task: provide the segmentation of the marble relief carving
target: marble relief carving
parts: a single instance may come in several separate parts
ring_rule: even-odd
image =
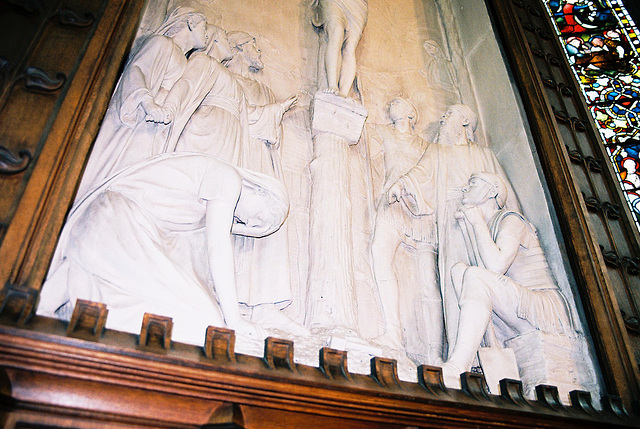
[[[326,75],[326,91],[346,97],[348,96],[356,76],[356,49],[367,22],[368,6],[367,0],[313,0],[312,4],[313,14],[312,24],[321,29],[325,37],[322,43],[321,65]],[[320,87],[325,87],[324,82],[319,82]]]
[[[480,129],[481,118],[464,103],[442,109],[433,107],[462,100],[460,77],[439,46],[443,41],[421,36],[412,49],[422,58],[409,58],[383,44],[394,42],[367,27],[380,25],[385,6],[362,0],[314,0],[299,7],[300,53],[291,42],[290,27],[275,29],[242,9],[262,0],[233,5],[226,0],[203,3],[172,1],[147,13],[169,10],[160,26],[137,39],[106,114],[41,295],[39,314],[69,319],[76,298],[104,302],[110,311],[106,327],[136,333],[145,311],[174,318],[173,340],[201,345],[207,325],[236,329],[239,350],[260,353],[264,336],[280,336],[296,341],[296,360],[313,365],[320,347],[327,346],[348,351],[351,370],[366,371],[372,355],[396,358],[401,378],[413,380],[417,364],[443,365],[446,384],[456,386],[461,371],[480,370],[489,378],[520,377],[529,391],[538,383],[560,384],[569,390],[597,388],[581,330],[573,324],[574,311],[552,276],[533,225],[523,216],[516,189]],[[561,338],[572,364],[588,368],[588,376],[548,371],[561,358],[548,346],[538,347],[539,355],[530,359],[530,344],[549,342],[548,336]],[[395,55],[416,66],[412,70],[389,71]],[[272,13],[293,15],[292,5],[277,4]],[[368,37],[381,43],[382,55],[363,43]],[[143,22],[160,22],[156,15]]]

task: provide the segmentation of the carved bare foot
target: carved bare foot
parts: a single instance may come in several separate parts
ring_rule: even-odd
[[[459,368],[451,362],[447,362],[442,365],[442,370],[444,382],[446,387],[460,389],[461,387],[460,375],[465,371]]]
[[[339,88],[337,87],[332,87],[324,90],[323,92],[326,93],[337,95],[339,96],[340,95]]]

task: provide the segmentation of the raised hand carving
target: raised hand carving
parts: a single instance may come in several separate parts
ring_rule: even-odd
[[[5,175],[11,175],[19,173],[25,170],[29,164],[32,158],[31,153],[27,150],[20,150],[17,157],[8,149],[3,146],[0,146],[0,174]]]

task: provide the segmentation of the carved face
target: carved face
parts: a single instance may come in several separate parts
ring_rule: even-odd
[[[469,123],[462,113],[455,109],[450,108],[443,114],[440,121],[440,125],[441,129],[445,127],[460,128],[464,127]]]
[[[244,188],[236,206],[234,214],[234,224],[232,230],[234,234],[256,237],[261,237],[269,234],[275,231],[282,223],[280,213],[274,213],[275,209],[270,206],[272,201],[268,192],[260,188]]]
[[[412,106],[407,102],[401,99],[393,99],[389,104],[388,111],[389,117],[394,123],[399,120],[409,117],[410,118],[415,119],[416,114]],[[412,119],[412,124],[414,121]]]
[[[462,190],[462,204],[466,206],[477,206],[495,196],[494,186],[478,177],[472,176],[466,186]]]
[[[261,58],[261,50],[257,46],[257,45],[254,39],[253,41],[247,43],[242,46],[242,53],[244,61],[246,62],[251,72],[256,73],[264,68],[264,64]]]
[[[209,40],[208,43],[208,49],[207,54],[218,61],[223,63],[231,59],[233,55],[232,49],[225,31],[219,27],[211,25],[207,25],[207,31]]]
[[[206,47],[207,43],[206,21],[201,20],[194,24],[189,23],[189,28],[191,32],[191,40],[193,45],[193,49],[202,49]]]
[[[461,144],[467,140],[462,138],[466,132],[465,128],[468,124],[467,118],[462,113],[456,109],[448,109],[442,117],[439,123],[439,128],[438,143],[444,145],[451,145]]]

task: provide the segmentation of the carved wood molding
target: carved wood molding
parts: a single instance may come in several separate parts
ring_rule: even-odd
[[[152,427],[265,427],[269,424],[287,424],[291,427],[330,427],[334,426],[373,427],[400,425],[477,427],[490,425],[506,427],[631,427],[639,423],[628,417],[624,408],[640,398],[637,369],[629,352],[625,330],[608,286],[598,248],[589,235],[586,208],[570,176],[567,154],[557,138],[556,115],[545,101],[542,80],[532,64],[531,56],[511,8],[498,0],[488,1],[496,7],[496,24],[503,32],[516,77],[520,85],[539,150],[572,257],[609,392],[622,397],[604,396],[602,412],[596,412],[584,393],[573,393],[571,408],[561,404],[554,386],[538,386],[536,402],[523,398],[521,385],[512,380],[502,380],[500,396],[487,394],[482,378],[476,374],[464,374],[462,390],[445,389],[439,368],[422,366],[418,371],[418,384],[399,381],[394,360],[375,358],[371,364],[371,375],[351,374],[347,368],[347,353],[329,349],[320,350],[320,368],[294,364],[294,345],[279,339],[268,340],[263,358],[235,354],[233,331],[208,329],[204,349],[171,342],[169,328],[152,332],[163,346],[162,352],[147,343],[141,348],[138,336],[103,329],[106,309],[91,303],[80,306],[72,325],[38,316],[28,321],[36,293],[14,294],[15,312],[0,323],[0,405],[11,411],[12,421],[46,422],[63,427],[111,427],[128,424]],[[0,283],[8,295],[10,284],[22,285],[28,290],[38,290],[43,280],[90,147],[95,136],[137,26],[143,0],[111,0],[107,6],[76,76],[69,84],[67,95],[51,131],[0,249]]]
[[[31,153],[27,150],[22,150],[18,152],[18,156],[16,156],[8,149],[0,145],[0,175],[10,175],[24,172],[32,159]]]
[[[48,134],[15,213],[0,247],[0,285],[16,284],[39,289],[45,276],[65,216],[72,202],[74,193],[92,142],[96,135],[123,63],[134,36],[143,4],[143,0],[118,0],[107,2],[102,15],[76,73],[66,90],[65,99]]]
[[[165,355],[134,348],[138,336],[107,330],[98,344],[64,336],[66,323],[37,316],[27,327],[0,326],[0,367],[3,373],[2,389],[10,395],[14,412],[35,407],[44,411],[56,408],[58,416],[154,425],[163,422],[163,426],[201,427],[216,419],[228,403],[239,405],[246,423],[235,427],[318,427],[337,418],[346,426],[363,427],[398,424],[425,427],[483,427],[496,425],[510,427],[640,427],[640,423],[629,417],[614,399],[604,411],[596,411],[587,392],[573,393],[570,407],[560,404],[555,386],[539,386],[538,401],[523,399],[520,382],[504,380],[502,396],[487,394],[483,376],[475,373],[463,374],[463,390],[427,387],[422,383],[412,383],[398,380],[393,371],[395,360],[372,358],[372,374],[349,374],[348,378],[328,378],[323,369],[291,363],[292,351],[289,342],[272,338],[265,341],[265,356],[256,357],[237,354],[235,363],[224,357],[209,359],[202,348],[174,343]],[[257,425],[249,423],[251,414],[263,415],[268,412],[288,415],[287,420],[263,421]],[[238,422],[238,415],[226,413],[230,416]],[[439,369],[431,369],[438,377]]]

